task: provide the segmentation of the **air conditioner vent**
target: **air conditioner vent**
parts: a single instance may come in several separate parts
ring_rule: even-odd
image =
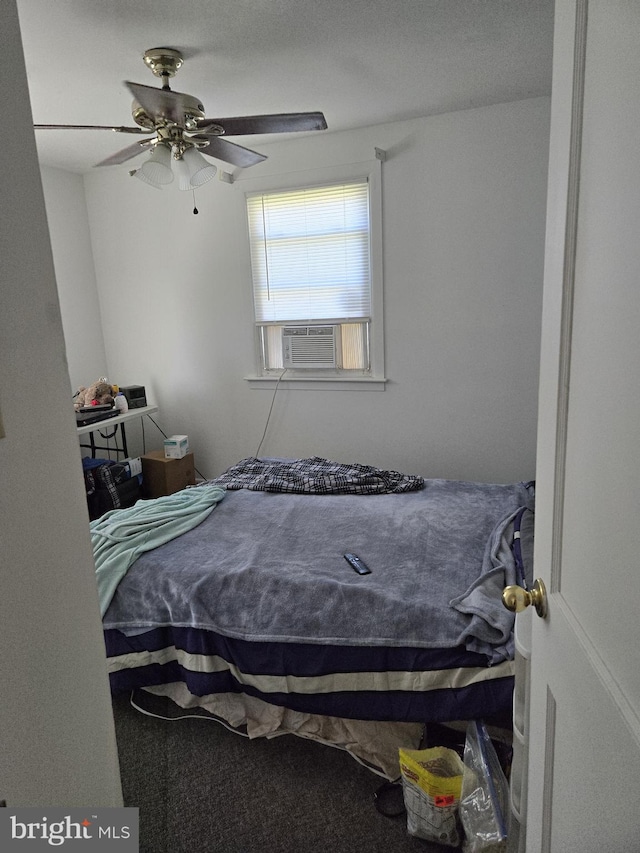
[[[283,328],[282,336],[283,346],[283,364],[285,368],[336,368],[336,325],[315,326],[287,326]]]

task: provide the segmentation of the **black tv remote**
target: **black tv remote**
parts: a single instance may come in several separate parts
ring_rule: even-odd
[[[352,553],[345,553],[344,557],[347,561],[357,573],[362,575],[371,573],[371,571],[367,565],[356,555]]]

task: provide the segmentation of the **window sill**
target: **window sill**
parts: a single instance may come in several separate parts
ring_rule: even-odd
[[[386,378],[361,376],[354,377],[342,376],[288,376],[279,380],[277,376],[263,376],[253,375],[244,377],[251,388],[274,390],[277,386],[284,389],[306,390],[373,391],[384,391],[387,380]]]

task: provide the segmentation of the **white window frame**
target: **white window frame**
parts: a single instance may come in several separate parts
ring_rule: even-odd
[[[382,242],[382,206],[381,163],[378,159],[359,163],[243,180],[247,254],[249,250],[249,234],[246,207],[247,196],[260,192],[266,193],[284,191],[363,179],[369,183],[371,306],[371,315],[369,341],[370,369],[366,371],[323,369],[319,370],[307,369],[267,370],[263,369],[260,339],[260,331],[253,316],[255,347],[256,374],[245,377],[251,387],[274,388],[276,383],[298,389],[383,390],[385,385],[384,362],[383,283]],[[250,278],[249,285],[253,295],[253,284]]]

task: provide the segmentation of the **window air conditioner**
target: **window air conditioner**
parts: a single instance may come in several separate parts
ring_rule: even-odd
[[[313,325],[311,326],[287,326],[283,328],[282,336],[283,348],[283,367],[288,368],[336,368],[336,325]]]

